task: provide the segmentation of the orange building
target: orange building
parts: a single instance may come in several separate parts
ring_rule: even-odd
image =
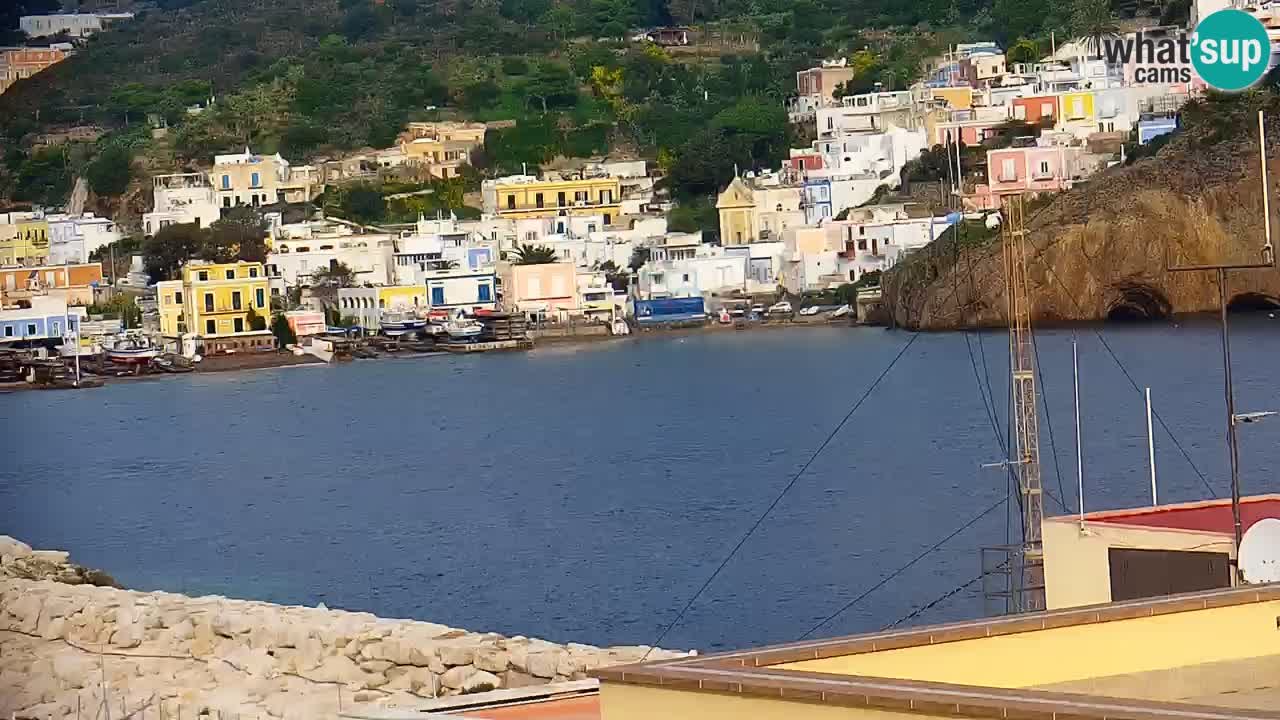
[[[20,47],[0,48],[0,93],[4,92],[20,79],[25,79],[67,58],[69,53],[53,46],[42,48],[26,48]]]
[[[104,284],[102,265],[98,263],[85,263],[49,266],[0,268],[0,292],[8,299],[47,294],[65,296],[68,305],[90,304],[94,301],[93,288]]]

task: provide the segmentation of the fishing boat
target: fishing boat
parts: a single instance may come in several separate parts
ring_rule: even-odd
[[[105,348],[108,359],[115,364],[130,365],[147,365],[160,354],[160,350],[148,336],[135,333],[128,333],[117,336],[111,346]]]
[[[462,310],[457,310],[445,326],[445,330],[451,339],[457,341],[469,341],[477,339],[483,331],[483,325],[473,318],[468,318]]]
[[[392,311],[383,314],[380,320],[380,326],[382,333],[390,337],[396,337],[421,331],[427,326],[427,320],[410,311]]]

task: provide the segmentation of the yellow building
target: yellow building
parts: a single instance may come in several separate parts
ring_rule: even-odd
[[[716,206],[719,214],[721,243],[725,246],[746,244],[752,242],[778,240],[787,228],[805,225],[805,215],[801,205],[802,195],[800,186],[784,183],[775,175],[748,180],[736,176],[718,197]]]
[[[1067,123],[1074,122],[1080,122],[1092,125],[1096,119],[1095,106],[1095,96],[1093,92],[1085,91],[1081,92],[1065,92],[1060,97],[1061,106],[1059,117],[1061,122]]]
[[[269,283],[263,264],[250,261],[219,264],[189,264],[183,268],[182,279],[157,283],[157,292],[162,334],[167,337],[177,338],[190,333],[202,338],[206,353],[230,350],[267,349],[274,345],[273,336],[266,328],[270,318],[270,300]]]
[[[49,224],[44,218],[30,213],[8,213],[0,215],[0,265],[27,265],[40,264],[46,261],[49,255]]]
[[[458,176],[460,167],[469,162],[471,152],[484,144],[486,126],[482,123],[438,122],[408,123],[406,131],[399,136],[399,145],[406,162],[426,167],[432,176],[446,179]]]
[[[482,182],[482,199],[485,212],[503,218],[517,219],[526,218],[546,218],[564,215],[603,215],[605,225],[610,225],[620,214],[620,183],[617,177],[554,178],[539,179],[529,176],[512,176]]]
[[[1280,652],[1275,619],[1280,616],[1280,584],[1237,588],[805,642],[596,670],[592,674],[601,680],[601,711],[606,720],[751,718],[755,720],[903,720],[937,718],[1116,720],[1258,720],[1280,718]]]
[[[962,86],[931,88],[930,93],[932,98],[936,101],[940,99],[944,101],[948,109],[955,110],[970,109],[973,105],[973,88],[967,85]]]

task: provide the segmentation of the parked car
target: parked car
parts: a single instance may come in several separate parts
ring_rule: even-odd
[[[764,314],[765,310],[765,306],[762,304],[755,304],[751,306],[750,311],[755,314],[759,315]]]
[[[773,304],[768,310],[768,314],[790,314],[794,311],[789,301],[784,301]]]
[[[812,316],[817,314],[821,310],[821,306],[814,305],[807,307],[803,308],[799,311],[799,315],[804,316]]]

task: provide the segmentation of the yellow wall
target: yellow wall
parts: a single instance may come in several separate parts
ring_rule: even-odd
[[[620,184],[618,178],[592,178],[579,180],[545,181],[526,183],[496,185],[497,211],[500,217],[526,218],[541,217],[555,217],[562,211],[570,215],[595,214],[610,214],[615,220],[620,210]],[[586,206],[575,207],[575,194],[586,192]],[[537,195],[542,194],[543,208],[537,208]],[[559,193],[565,193],[564,206],[559,205]]]
[[[916,711],[909,713],[869,708],[854,708],[746,695],[685,691],[648,686],[622,684],[605,681],[601,683],[600,692],[602,720],[776,720],[880,720],[919,720],[932,717],[951,717]]]
[[[398,306],[403,308],[421,307],[426,308],[427,302],[426,285],[412,285],[410,286],[386,286],[378,289],[379,309],[395,310]]]
[[[230,263],[211,265],[190,265],[184,268],[181,284],[181,304],[177,298],[178,284],[166,283],[158,288],[158,303],[161,319],[161,332],[167,336],[176,336],[188,331],[204,337],[219,336],[231,336],[255,332],[251,326],[249,316],[250,307],[257,315],[270,322],[270,301],[269,282],[262,263]],[[212,297],[212,311],[206,311],[206,297]],[[236,331],[236,319],[242,320],[242,330]],[[207,321],[214,321],[212,333]],[[225,277],[228,270],[233,274],[232,278]],[[239,310],[235,301],[238,293]],[[184,327],[179,327],[180,317]],[[202,272],[207,279],[201,279]]]
[[[1077,121],[1087,121],[1092,122],[1095,118],[1094,94],[1090,92],[1076,92],[1074,93],[1064,93],[1060,99],[1061,104],[1059,116],[1061,120],[1068,122]],[[1077,100],[1080,101],[1082,114],[1075,114],[1074,107]]]
[[[753,229],[752,215],[755,211],[753,206],[745,207],[727,207],[719,209],[721,243],[726,246],[750,243],[753,239]]]
[[[1082,625],[786,664],[779,668],[865,676],[1011,688],[1038,686],[1091,678],[1170,669],[1200,664],[1274,655],[1280,650],[1275,620],[1280,613],[1280,600]],[[1028,662],[1028,658],[1050,658],[1051,662]]]
[[[253,205],[253,195],[258,196],[259,202],[267,204],[276,202],[280,182],[278,176],[279,168],[273,159],[265,158],[260,162],[252,163],[215,165],[210,173],[214,188],[218,192],[220,205],[223,197],[231,196],[233,204]],[[223,176],[229,177],[230,191],[224,188]],[[252,174],[257,172],[259,181],[256,187],[252,182]]]
[[[1111,602],[1109,557],[1108,549],[1112,547],[1163,550],[1191,550],[1235,554],[1232,539],[1221,534],[1119,525],[1107,523],[1086,523],[1086,532],[1082,535],[1078,521],[1067,518],[1054,518],[1042,524],[1045,561],[1046,604],[1050,610]]]
[[[951,109],[968,109],[972,107],[972,89],[968,86],[961,86],[957,87],[935,88],[931,91],[933,98],[943,98]]]

